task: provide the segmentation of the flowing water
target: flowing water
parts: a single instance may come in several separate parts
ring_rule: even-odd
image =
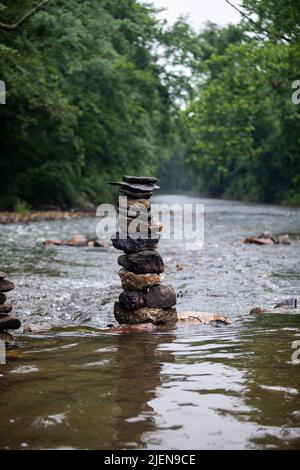
[[[2,225],[0,237],[1,266],[17,286],[9,295],[14,304],[14,312],[23,322],[44,330],[33,333],[19,333],[16,338],[19,349],[18,357],[8,359],[7,365],[0,365],[0,449],[60,448],[71,449],[275,449],[300,448],[300,365],[292,361],[293,342],[300,341],[300,314],[249,316],[250,309],[257,305],[271,307],[282,299],[299,296],[300,264],[300,209],[194,198],[189,196],[169,195],[156,198],[161,202],[197,202],[205,204],[205,244],[201,251],[186,251],[183,242],[162,241],[159,248],[166,264],[166,281],[174,285],[178,294],[178,310],[216,311],[231,317],[233,323],[229,326],[178,325],[160,332],[123,334],[102,330],[113,321],[113,303],[120,291],[117,260],[118,253],[115,249],[58,247],[45,249],[40,241],[46,238],[66,239],[78,233],[94,237],[97,220],[88,218],[57,221]],[[242,244],[247,235],[257,235],[266,230],[277,234],[290,233],[292,245],[259,246]],[[52,329],[43,329],[50,324]]]

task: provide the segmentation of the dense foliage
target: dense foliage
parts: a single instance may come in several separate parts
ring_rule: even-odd
[[[157,163],[168,156],[168,142],[172,110],[172,101],[169,96],[167,82],[163,86],[160,76],[163,71],[153,48],[162,38],[160,23],[156,21],[151,9],[133,0],[55,0],[33,16],[15,31],[0,30],[1,79],[5,81],[7,89],[7,104],[1,107],[1,176],[2,207],[12,207],[19,198],[34,206],[51,204],[62,205],[84,204],[88,201],[100,201],[109,196],[107,181],[124,173],[140,173],[153,171]],[[1,22],[12,23],[38,2],[20,0],[13,2],[1,0]]]
[[[300,77],[300,2],[279,0],[244,0],[243,5],[243,12],[246,16],[240,25],[219,29],[211,25],[200,35],[199,40],[202,45],[201,59],[199,65],[204,78],[194,99],[189,104],[185,117],[186,124],[190,130],[190,137],[187,161],[201,175],[202,189],[211,195],[271,202],[284,202],[300,204],[300,105],[293,104],[291,98],[293,92],[292,83]]]
[[[292,83],[300,78],[300,0],[244,0],[240,2],[243,18],[239,25],[220,28],[210,23],[199,33],[194,32],[182,19],[170,28],[158,20],[152,7],[136,0],[51,0],[14,30],[3,28],[1,24],[12,24],[38,4],[39,0],[0,0],[0,77],[6,83],[7,103],[0,107],[1,145],[1,161],[0,208],[12,208],[26,202],[33,207],[85,205],[89,202],[97,203],[111,196],[108,181],[125,173],[160,173],[164,187],[172,189],[191,188],[193,184],[208,195],[272,202],[286,202],[300,204],[300,106],[292,103]]]

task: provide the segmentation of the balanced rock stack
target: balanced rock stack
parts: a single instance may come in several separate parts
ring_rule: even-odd
[[[139,324],[143,323],[164,324],[177,322],[176,299],[176,293],[172,286],[165,284],[161,284],[160,274],[164,272],[164,261],[156,249],[159,241],[162,224],[152,221],[150,199],[154,190],[159,189],[156,178],[150,177],[123,176],[123,181],[110,183],[110,184],[118,186],[120,195],[127,198],[119,198],[119,230],[112,238],[112,242],[115,248],[124,252],[118,259],[118,264],[123,267],[119,272],[123,289],[118,301],[115,303],[114,312],[116,320],[121,324]]]
[[[10,302],[6,302],[6,297],[5,293],[10,291],[15,288],[14,284],[10,281],[6,279],[6,273],[0,271],[0,333],[4,331],[10,330],[14,330],[20,328],[21,324],[19,319],[9,315],[12,309],[12,305]]]

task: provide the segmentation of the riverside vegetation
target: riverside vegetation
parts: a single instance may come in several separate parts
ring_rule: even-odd
[[[171,27],[158,18],[152,6],[135,0],[56,0],[40,2],[32,0],[0,1],[0,79],[6,83],[6,105],[0,106],[1,143],[1,188],[0,209],[88,207],[88,204],[111,199],[112,193],[107,184],[110,179],[117,179],[123,174],[159,174],[162,187],[169,189],[194,188],[210,196],[236,198],[254,201],[300,203],[300,170],[299,145],[300,107],[291,101],[292,84],[299,79],[300,39],[300,15],[299,0],[288,2],[281,0],[242,0],[240,8],[243,14],[240,24],[221,27],[207,23],[200,31],[193,30],[182,17]],[[24,20],[18,21],[31,12]]]

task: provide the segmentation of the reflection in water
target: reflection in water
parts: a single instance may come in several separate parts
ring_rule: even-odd
[[[47,333],[17,336],[23,356],[0,366],[0,448],[62,448],[99,449],[128,448],[189,449],[300,448],[300,366],[291,364],[292,342],[300,339],[300,316],[263,316],[255,318],[249,316],[250,308],[256,305],[271,306],[286,298],[299,296],[299,274],[300,242],[294,237],[290,246],[249,246],[242,244],[243,238],[270,230],[273,234],[300,233],[300,210],[296,209],[169,195],[155,199],[159,202],[205,203],[205,250],[189,253],[180,242],[161,241],[160,250],[167,266],[166,279],[178,292],[178,310],[202,309],[230,316],[234,323],[229,327],[192,325],[152,334],[133,334],[123,335],[99,332],[100,328],[113,321],[113,303],[120,291],[115,250],[62,247],[46,250],[41,245],[41,238],[70,238],[77,233],[93,237],[97,220],[84,219],[1,226],[0,237],[1,265],[16,285],[12,298],[16,315],[29,323],[47,323],[59,327]],[[61,328],[72,324],[72,329]]]
[[[162,368],[164,363],[174,363],[174,357],[171,350],[158,350],[162,340],[161,334],[145,336],[137,334],[129,338],[125,335],[120,335],[117,337],[118,345],[117,355],[118,369],[118,383],[116,391],[116,403],[119,409],[118,414],[118,424],[112,444],[112,448],[133,447],[144,447],[143,436],[146,432],[154,431],[156,427],[155,418],[155,411],[150,403],[156,396],[157,389],[161,384],[162,379],[161,374]],[[174,340],[175,336],[169,333],[163,335],[163,340],[164,344],[168,344]]]

